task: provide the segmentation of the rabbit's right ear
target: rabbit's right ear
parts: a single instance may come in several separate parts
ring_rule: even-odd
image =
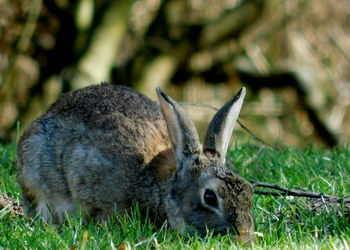
[[[191,119],[187,113],[182,109],[178,103],[168,96],[159,88],[156,89],[161,108],[168,130],[169,135],[172,145],[178,167],[182,165],[181,162],[187,157],[194,155],[199,154],[200,150],[200,143],[197,131]]]
[[[218,157],[223,164],[225,164],[225,159],[228,146],[233,130],[235,124],[239,115],[243,102],[246,92],[244,86],[235,96],[218,111],[212,120],[207,131],[204,142],[203,147],[203,152],[210,155]]]

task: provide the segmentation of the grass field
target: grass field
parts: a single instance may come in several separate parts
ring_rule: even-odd
[[[16,248],[91,249],[105,248],[116,249],[145,248],[190,249],[233,249],[242,247],[230,235],[213,237],[209,232],[207,237],[203,238],[179,234],[164,227],[158,230],[149,222],[140,222],[137,210],[127,217],[113,216],[108,223],[83,225],[78,216],[70,218],[65,225],[53,226],[11,215],[6,207],[0,210],[0,248]],[[310,147],[305,149],[285,148],[280,151],[273,149],[256,146],[249,144],[235,144],[235,150],[230,151],[228,155],[232,161],[235,172],[249,180],[261,181],[295,189],[300,188],[307,190],[343,197],[350,196],[350,151],[349,147],[326,150],[314,149]],[[306,198],[286,197],[276,197],[255,195],[253,210],[257,234],[257,240],[253,245],[253,249],[349,249],[350,241],[350,218],[343,206],[337,210],[327,207],[315,213],[310,210]],[[13,164],[15,157],[15,145],[4,146],[0,145],[0,192],[9,193],[17,200],[21,199],[20,189],[16,179],[16,170]],[[121,226],[116,227],[117,220]]]

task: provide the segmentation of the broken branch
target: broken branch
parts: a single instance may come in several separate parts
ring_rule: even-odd
[[[289,189],[279,186],[275,184],[264,183],[262,182],[251,181],[251,183],[254,189],[254,194],[266,195],[275,196],[293,196],[300,197],[315,198],[319,198],[317,199],[323,198],[331,200],[331,201],[341,203],[341,202],[346,203],[350,203],[350,199],[338,197],[322,193],[318,193],[305,191],[301,191]],[[260,187],[267,188],[280,191],[281,192],[266,191],[262,190],[258,190],[255,188]]]

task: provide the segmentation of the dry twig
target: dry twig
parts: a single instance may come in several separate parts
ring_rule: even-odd
[[[289,189],[279,186],[275,184],[264,183],[262,182],[251,181],[251,183],[254,189],[254,193],[257,194],[263,195],[278,196],[291,196],[302,197],[311,198],[322,199],[326,199],[332,202],[345,203],[350,203],[350,199],[348,198],[342,198],[322,193],[318,193],[306,191],[301,191]],[[269,191],[259,190],[255,189],[258,187],[268,188],[270,189],[277,190],[280,192]]]

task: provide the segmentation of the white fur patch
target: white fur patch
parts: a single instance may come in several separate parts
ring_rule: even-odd
[[[41,217],[46,223],[52,222],[52,215],[49,208],[48,208],[47,204],[45,200],[39,200],[38,203],[36,210],[37,215]]]
[[[65,214],[72,215],[73,215],[76,209],[76,208],[75,204],[68,199],[61,199],[57,201],[56,202],[55,211],[58,217],[61,222],[64,221],[65,217]]]

